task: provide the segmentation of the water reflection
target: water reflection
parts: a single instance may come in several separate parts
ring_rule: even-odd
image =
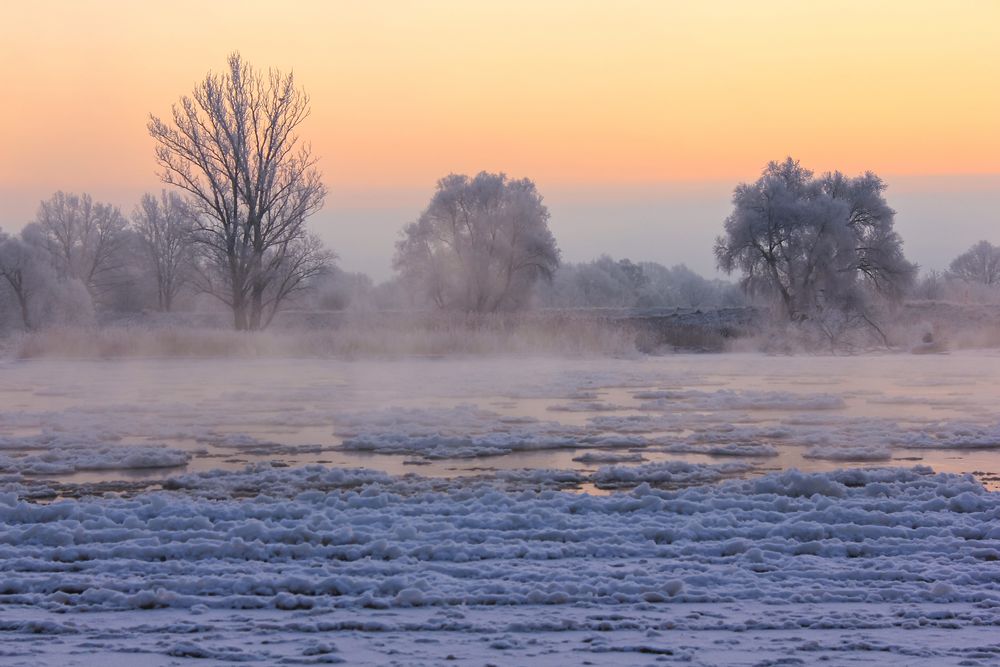
[[[367,467],[398,475],[412,473],[434,477],[483,475],[484,471],[549,468],[593,472],[598,464],[575,461],[581,454],[608,450],[592,447],[529,450],[475,458],[422,458],[418,455],[342,450],[343,416],[406,408],[446,410],[468,404],[502,417],[554,423],[571,435],[592,432],[595,417],[667,416],[668,427],[641,432],[641,436],[659,445],[679,442],[712,426],[784,429],[789,435],[763,440],[777,451],[776,457],[714,456],[703,453],[657,451],[654,446],[621,449],[639,453],[649,462],[679,460],[695,463],[747,460],[757,466],[756,474],[793,467],[812,472],[857,465],[928,465],[941,472],[978,472],[991,488],[1000,488],[993,473],[1000,469],[1000,448],[930,449],[894,445],[887,461],[832,460],[806,457],[811,443],[798,435],[835,440],[850,426],[885,423],[905,430],[946,421],[996,427],[1000,420],[1000,356],[991,352],[970,352],[945,356],[771,357],[760,355],[681,355],[657,358],[572,360],[528,359],[357,361],[274,359],[249,360],[33,361],[3,363],[0,372],[0,429],[4,454],[12,460],[40,451],[18,446],[19,438],[51,433],[70,443],[75,433],[125,444],[155,444],[192,452],[188,465],[176,468],[84,470],[53,476],[61,481],[157,480],[183,472],[242,468],[249,463],[268,462],[291,466],[319,463],[332,466]],[[836,410],[726,408],[724,392],[773,392],[792,396],[835,395],[844,401]],[[671,404],[669,399],[655,410],[635,395],[652,392],[696,397]],[[393,426],[405,436],[409,425],[400,423]],[[581,490],[599,493],[591,484]],[[442,421],[441,431],[454,428]]]

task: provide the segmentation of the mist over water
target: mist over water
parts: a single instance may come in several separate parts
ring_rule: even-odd
[[[846,466],[923,464],[944,472],[974,473],[991,488],[997,481],[997,451],[1000,445],[1000,389],[993,380],[1000,368],[1000,355],[994,352],[964,352],[945,355],[884,354],[849,357],[788,357],[751,354],[565,358],[538,356],[481,358],[465,356],[424,359],[344,360],[314,358],[73,360],[45,359],[3,362],[0,390],[5,407],[0,429],[3,445],[0,461],[8,477],[40,488],[49,479],[63,486],[125,480],[155,488],[167,477],[214,469],[241,470],[248,465],[365,467],[395,475],[411,473],[430,477],[491,476],[497,471],[529,469],[574,472],[562,478],[554,472],[548,482],[574,489],[627,488],[646,481],[672,488],[692,482],[679,475],[657,476],[655,465],[674,460],[712,469],[731,462],[745,465],[743,469],[719,470],[719,477],[762,475],[775,470],[827,471]],[[617,467],[632,474],[618,479],[600,470]]]

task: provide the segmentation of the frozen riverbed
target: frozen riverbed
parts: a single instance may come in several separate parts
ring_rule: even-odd
[[[866,664],[991,665],[1000,660],[1000,497],[968,477],[911,469],[858,470],[835,473],[782,473],[677,491],[660,491],[644,485],[630,492],[601,496],[553,491],[501,491],[489,485],[459,484],[437,491],[433,480],[314,468],[188,476],[174,492],[37,504],[19,500],[13,492],[0,499],[0,569],[0,630],[5,634],[0,658],[7,664],[176,664],[200,658],[210,664],[253,663],[442,664],[806,664],[822,660]],[[253,476],[267,495],[243,497]]]
[[[613,360],[409,360],[344,362],[307,359],[1,362],[0,366],[0,572],[0,664],[534,664],[990,664],[1000,662],[1000,494],[994,493],[1000,463],[1000,355],[965,353],[935,356],[890,355],[846,358],[715,355]]]

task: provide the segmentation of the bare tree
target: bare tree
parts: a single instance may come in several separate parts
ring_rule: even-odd
[[[173,108],[169,124],[152,115],[148,130],[157,143],[156,154],[163,181],[187,192],[198,215],[193,238],[200,248],[210,279],[199,282],[232,309],[235,328],[257,330],[266,324],[268,310],[276,311],[287,292],[272,283],[294,267],[313,266],[324,258],[316,253],[306,260],[294,253],[319,249],[307,239],[305,220],[320,209],[327,194],[309,147],[300,143],[296,131],[309,114],[309,97],[295,86],[293,74],[284,75],[272,69],[264,75],[233,53],[224,74],[211,74]]]
[[[416,222],[406,227],[398,244],[394,264],[407,280],[421,287],[429,299],[439,307],[481,312],[516,309],[524,305],[535,282],[540,278],[550,278],[559,263],[559,252],[548,226],[549,213],[532,181],[528,179],[508,180],[506,175],[482,172],[473,178],[453,174],[441,179],[428,207]]]
[[[951,263],[949,269],[950,274],[966,282],[992,286],[1000,284],[1000,247],[995,246],[984,239],[975,244],[968,250],[954,259]]]
[[[910,294],[910,298],[925,300],[942,300],[948,291],[948,276],[936,270],[930,270],[926,274],[922,274],[915,282]]]
[[[159,198],[149,194],[144,195],[132,215],[133,227],[139,238],[144,262],[155,277],[158,308],[166,313],[171,310],[176,296],[185,283],[189,280],[193,264],[192,239],[194,228],[194,217],[191,210],[178,194],[162,191]]]
[[[902,241],[894,229],[894,212],[883,199],[884,183],[870,172],[853,179],[835,171],[818,178],[790,158],[781,163],[770,163],[756,182],[740,184],[733,193],[733,211],[725,223],[725,234],[716,240],[715,252],[719,267],[728,273],[740,270],[746,290],[775,296],[787,318],[797,321],[813,318],[821,311],[833,309],[856,311],[865,303],[865,290],[893,299],[900,299],[915,277],[916,266],[904,259]]]
[[[5,287],[14,297],[24,329],[30,331],[55,323],[80,323],[93,321],[93,305],[88,291],[82,281],[71,276],[60,276],[49,262],[45,251],[33,236],[38,231],[34,225],[23,229],[21,237],[11,237],[0,232],[0,292]]]
[[[312,287],[314,281],[332,268],[336,255],[325,247],[319,237],[313,234],[305,234],[302,238],[296,239],[283,248],[270,251],[265,257],[264,270],[268,275],[268,289],[264,292],[262,320],[264,328],[269,325],[283,303],[297,293]]]
[[[84,284],[94,300],[98,300],[114,287],[125,261],[124,248],[126,241],[126,221],[117,208],[107,204],[96,202],[87,194],[77,195],[59,191],[40,205],[35,222],[24,236],[31,239],[45,251],[52,266],[64,277],[79,279]]]
[[[32,330],[34,326],[30,305],[34,290],[29,274],[39,263],[39,259],[33,249],[25,244],[18,238],[9,236],[0,231],[0,278],[3,278],[17,301],[23,325],[26,330]]]

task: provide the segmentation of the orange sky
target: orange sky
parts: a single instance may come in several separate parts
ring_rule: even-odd
[[[416,191],[426,200],[435,179],[451,171],[499,170],[536,179],[541,189],[650,186],[681,182],[726,182],[754,178],[766,161],[792,154],[814,169],[874,170],[884,175],[1000,174],[1000,2],[992,0],[938,2],[892,1],[595,2],[550,0],[489,2],[310,2],[173,0],[169,2],[20,0],[0,5],[0,196],[25,202],[6,202],[5,211],[33,211],[40,194],[60,189],[116,194],[156,187],[152,147],[144,126],[150,111],[162,115],[209,70],[223,68],[227,53],[237,49],[256,66],[292,69],[313,100],[313,114],[302,133],[312,143],[332,192],[376,192],[379,199]]]
[[[448,170],[503,169],[551,183],[608,182],[624,183],[727,178],[755,173],[765,161],[791,152],[819,168],[874,169],[887,173],[1000,172],[1000,2],[579,2],[190,2],[35,1],[4,4],[0,46],[5,100],[0,108],[1,179],[6,185],[94,181],[146,183],[153,166],[144,126],[148,112],[163,113],[209,69],[220,69],[229,50],[238,49],[255,64],[294,70],[313,99],[314,115],[304,131],[322,157],[329,180],[352,186],[423,186]]]

